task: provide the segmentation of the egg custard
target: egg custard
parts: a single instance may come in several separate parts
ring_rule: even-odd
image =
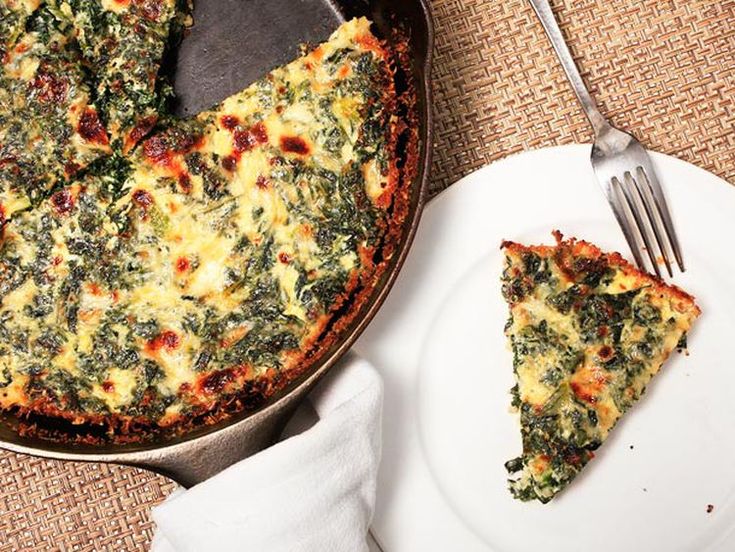
[[[152,55],[141,61],[154,75],[165,38],[179,18],[172,2],[135,1],[63,2],[56,0],[20,12],[18,26],[35,42],[61,35],[53,54],[82,64],[80,87],[51,77],[46,94],[62,100],[48,116],[68,140],[59,145],[53,136],[41,139],[64,152],[37,159],[54,178],[40,179],[32,189],[18,173],[21,160],[15,157],[2,166],[5,217],[0,252],[0,409],[18,414],[22,431],[58,438],[72,431],[82,441],[132,441],[163,431],[179,431],[214,422],[234,412],[257,407],[310,366],[354,318],[387,267],[400,236],[415,166],[417,144],[411,90],[398,93],[393,85],[401,47],[389,49],[371,33],[368,19],[347,21],[325,42],[195,118],[176,120],[155,102],[156,86],[128,72],[127,61],[144,49]],[[92,97],[98,102],[99,141],[94,142],[74,133],[75,114],[92,108]],[[4,80],[2,93],[17,98],[23,86],[33,88],[43,64],[34,62],[9,84]],[[17,128],[15,116],[2,120],[1,133],[20,142],[31,140]],[[56,35],[34,35],[40,10],[53,19]],[[134,24],[145,46],[120,47]],[[12,50],[26,39],[4,30]],[[46,121],[31,119],[29,128],[42,128]]]
[[[567,486],[589,461],[620,418],[643,394],[651,378],[657,373],[672,351],[685,348],[687,333],[700,312],[692,297],[683,291],[638,270],[616,253],[606,254],[591,244],[573,239],[565,240],[557,233],[557,246],[527,246],[511,242],[503,242],[506,264],[502,278],[502,293],[511,310],[506,331],[513,354],[513,365],[517,383],[512,390],[512,404],[520,413],[523,454],[505,464],[511,475],[510,490],[518,500],[548,502]]]

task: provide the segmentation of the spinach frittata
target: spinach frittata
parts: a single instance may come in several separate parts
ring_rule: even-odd
[[[692,297],[681,290],[637,270],[616,253],[606,254],[591,244],[573,239],[564,241],[557,232],[557,245],[529,247],[511,242],[503,243],[507,264],[502,277],[504,297],[511,309],[506,329],[513,355],[513,363],[517,384],[512,390],[513,404],[520,412],[523,455],[506,463],[506,467],[513,476],[509,487],[516,499],[548,502],[569,484],[594,455],[620,417],[641,397],[649,383],[673,350],[685,348],[685,335],[700,312]]]
[[[8,209],[9,199],[2,199],[6,214],[0,250],[0,407],[30,419],[24,429],[43,434],[47,427],[38,420],[66,420],[77,426],[84,439],[134,440],[171,426],[180,430],[217,420],[234,411],[256,407],[310,365],[352,319],[386,267],[401,229],[415,154],[415,131],[398,115],[411,109],[410,93],[398,94],[394,87],[395,55],[373,36],[366,18],[345,23],[324,43],[193,119],[179,120],[167,115],[130,142],[119,129],[141,128],[139,114],[160,113],[162,104],[145,99],[158,88],[147,88],[141,104],[139,94],[126,94],[141,82],[115,61],[100,63],[113,52],[96,34],[100,10],[107,10],[104,33],[130,24],[123,16],[144,12],[152,4],[166,6],[165,25],[154,31],[166,39],[176,13],[172,2],[102,0],[92,11],[86,2],[48,2],[37,10],[50,9],[74,29],[54,52],[81,58],[85,68],[100,67],[88,80],[64,89],[99,101],[100,117],[112,130],[97,158],[30,190],[2,175],[4,185],[26,201],[23,209]],[[122,72],[121,96],[111,82],[110,63]],[[3,118],[3,134],[17,138],[19,131]],[[398,147],[405,153],[408,163],[399,162]]]

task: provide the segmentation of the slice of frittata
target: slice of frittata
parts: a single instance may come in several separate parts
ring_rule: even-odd
[[[616,253],[606,254],[591,244],[573,239],[565,240],[556,232],[557,246],[526,246],[511,242],[502,243],[506,258],[502,290],[511,311],[506,331],[513,354],[513,363],[517,384],[512,390],[513,404],[520,412],[523,455],[506,463],[509,473],[516,474],[510,481],[510,490],[519,500],[548,502],[568,485],[594,455],[618,420],[644,393],[647,385],[673,350],[685,347],[685,335],[700,312],[692,297],[678,288],[639,271]]]
[[[158,74],[169,46],[178,40],[189,13],[189,3],[184,0],[48,0],[56,9],[56,13],[69,24],[84,58],[92,68],[98,97],[113,144],[126,153],[154,127],[165,103],[172,95],[169,83]]]
[[[82,60],[63,26],[48,6],[42,5],[33,11],[21,11],[13,32],[4,37],[2,63],[0,70],[0,220],[4,221],[13,214],[46,196],[53,186],[70,178],[95,161],[111,153],[108,136],[87,86]]]

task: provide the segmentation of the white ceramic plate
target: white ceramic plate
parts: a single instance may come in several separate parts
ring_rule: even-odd
[[[595,458],[565,493],[547,505],[514,501],[507,490],[504,462],[522,451],[517,418],[509,410],[512,364],[503,333],[508,310],[500,295],[501,239],[553,244],[552,228],[627,255],[628,249],[591,171],[588,146],[578,145],[529,152],[500,161],[465,178],[429,204],[407,263],[386,304],[355,348],[377,366],[385,378],[384,443],[374,533],[386,552],[477,551],[669,551],[735,550],[735,365],[732,361],[735,338],[735,265],[732,254],[735,235],[735,188],[703,170],[665,155],[653,155],[679,231],[688,270],[673,281],[695,295],[704,313],[689,337],[690,356],[674,355],[641,400],[621,422]]]

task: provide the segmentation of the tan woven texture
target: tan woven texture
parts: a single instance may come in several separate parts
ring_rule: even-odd
[[[685,159],[735,184],[735,0],[553,0],[553,4],[573,52],[603,112],[617,125],[630,130],[650,148]],[[436,117],[435,160],[432,177],[432,191],[437,192],[463,176],[492,161],[523,150],[559,144],[591,141],[590,131],[537,20],[525,0],[433,0],[436,23],[435,113]],[[0,550],[118,551],[147,550],[153,533],[149,510],[175,487],[163,477],[128,468],[53,462],[0,452]]]

